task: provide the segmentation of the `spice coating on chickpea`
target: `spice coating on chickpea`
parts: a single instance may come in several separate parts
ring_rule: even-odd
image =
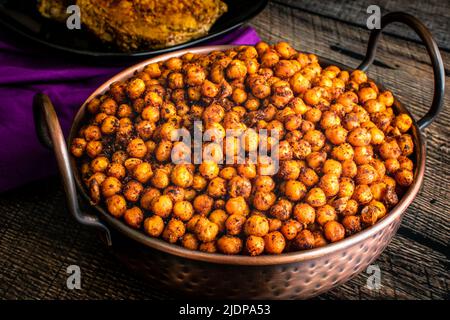
[[[273,45],[262,42],[254,46],[240,46],[207,54],[188,54],[145,66],[128,79],[115,82],[105,92],[87,102],[86,120],[70,144],[70,151],[78,165],[92,203],[105,206],[108,212],[131,227],[190,250],[254,256],[312,249],[341,240],[378,222],[395,206],[415,178],[415,150],[414,121],[407,113],[398,113],[393,93],[382,90],[361,70],[347,71],[334,66],[321,67],[317,55],[299,52],[284,41]],[[191,132],[198,128],[204,136],[203,146],[182,141],[179,130]],[[202,155],[202,162],[191,164],[198,145]],[[274,148],[269,155],[250,156],[260,151],[265,144],[268,149]],[[226,130],[235,130],[232,137],[226,136]],[[262,128],[269,132],[267,137],[261,133]]]

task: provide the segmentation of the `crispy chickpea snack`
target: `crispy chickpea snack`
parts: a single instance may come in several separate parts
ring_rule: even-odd
[[[341,240],[374,224],[387,214],[414,180],[414,163],[409,157],[414,151],[413,139],[409,132],[414,121],[406,114],[394,114],[392,92],[382,91],[360,69],[350,73],[335,66],[322,67],[315,55],[299,52],[283,41],[273,46],[262,42],[254,46],[241,46],[225,51],[215,51],[206,55],[188,54],[149,65],[126,81],[113,83],[105,94],[92,99],[87,105],[89,116],[70,147],[72,155],[77,158],[83,179],[93,204],[103,204],[111,215],[152,237],[159,237],[170,243],[179,244],[188,249],[214,253],[260,255],[311,249]],[[199,164],[191,163],[194,146],[173,138],[177,128],[192,132],[200,120],[202,132],[213,132],[201,148],[212,156]],[[254,160],[247,153],[260,149],[261,129],[278,133],[279,140],[264,138],[268,145],[275,145],[279,167],[277,171],[259,156]],[[227,130],[234,130],[238,135],[231,137],[224,135]],[[231,163],[221,161],[225,155],[231,157]],[[240,148],[246,152],[244,159],[239,157]]]

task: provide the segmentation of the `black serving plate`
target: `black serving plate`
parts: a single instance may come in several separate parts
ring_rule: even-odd
[[[42,17],[37,10],[35,0],[0,0],[0,25],[29,39],[55,49],[80,55],[96,57],[130,57],[137,56],[142,57],[165,53],[194,45],[217,37],[225,33],[242,26],[245,22],[254,17],[264,9],[269,0],[223,0],[228,6],[228,11],[217,20],[210,30],[208,34],[200,38],[181,44],[161,49],[143,51],[123,52],[113,45],[104,43],[97,38],[82,27],[81,30],[70,30],[65,27],[64,23],[59,23]]]

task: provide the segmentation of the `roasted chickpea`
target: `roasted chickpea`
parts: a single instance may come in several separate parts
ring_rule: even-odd
[[[378,180],[378,173],[372,165],[368,164],[360,165],[357,169],[357,174],[355,178],[357,184],[361,184],[368,185]]]
[[[226,202],[225,207],[227,213],[231,215],[235,214],[239,214],[245,216],[249,215],[249,208],[247,202],[246,202],[244,197],[240,196],[233,198],[231,198]]]
[[[342,170],[342,165],[340,162],[333,159],[327,159],[324,163],[322,169],[322,173],[325,174],[332,174],[338,176],[338,177],[341,176],[343,169]]]
[[[342,220],[342,224],[345,230],[346,235],[350,236],[351,235],[361,231],[362,227],[361,226],[361,220],[359,216],[356,216],[353,215],[349,216],[345,216]]]
[[[76,157],[80,157],[83,155],[86,148],[87,143],[85,139],[81,138],[74,138],[72,142],[70,152]]]
[[[315,244],[315,240],[314,236],[311,232],[310,230],[304,230],[300,231],[293,241],[295,247],[299,250],[306,250],[314,248]]]
[[[270,214],[274,217],[282,221],[289,219],[291,215],[292,211],[292,203],[289,201],[285,199],[279,199],[270,209]]]
[[[305,186],[310,187],[314,186],[315,185],[319,182],[319,178],[317,174],[313,169],[309,168],[301,168],[300,171],[299,179]]]
[[[215,209],[217,210],[212,211],[209,216],[209,220],[214,223],[218,225],[219,229],[219,232],[223,232],[225,229],[225,224],[228,218],[228,214],[223,210],[219,209]]]
[[[256,256],[262,254],[264,251],[265,242],[263,238],[258,236],[256,236],[250,235],[246,240],[246,246],[245,248],[247,252],[250,256]]]
[[[350,144],[348,143],[344,143],[337,146],[333,147],[332,152],[332,157],[337,160],[342,161],[350,160],[353,158],[354,154],[354,150]]]
[[[130,226],[134,228],[139,228],[143,220],[143,214],[142,210],[138,207],[133,207],[131,208],[126,210],[124,214],[124,219],[126,223]]]
[[[327,197],[331,197],[336,195],[339,191],[340,186],[339,183],[339,178],[337,175],[331,174],[325,174],[320,178],[320,182],[319,185]]]
[[[101,103],[99,108],[101,112],[106,114],[107,115],[114,115],[116,112],[118,107],[117,103],[114,99],[110,98],[107,98]]]
[[[175,219],[171,219],[167,224],[163,231],[162,236],[166,241],[170,243],[174,243],[178,241],[185,233],[185,227],[184,223],[179,220]]]
[[[281,232],[285,238],[285,239],[289,241],[294,239],[302,228],[302,226],[298,221],[294,220],[289,220],[285,221],[280,229],[280,233]]]
[[[99,127],[94,125],[90,125],[84,129],[84,136],[86,140],[87,141],[91,141],[100,140],[101,138],[101,131]]]
[[[124,186],[123,191],[124,196],[127,200],[131,202],[135,202],[138,201],[141,194],[143,190],[143,188],[142,184],[136,181],[132,180],[131,180]]]
[[[213,206],[214,202],[212,198],[205,194],[203,194],[196,197],[195,198],[193,204],[195,211],[201,215],[205,216],[206,215],[210,212]]]
[[[101,189],[103,197],[108,198],[120,192],[122,187],[121,183],[117,178],[113,177],[107,177],[101,184]]]
[[[112,195],[106,199],[106,205],[109,213],[115,217],[118,218],[122,216],[125,212],[127,208],[126,205],[126,201],[124,197],[120,195]]]
[[[190,233],[186,233],[182,236],[181,241],[181,243],[184,248],[191,250],[197,250],[199,247],[199,242],[197,238],[194,234]]]
[[[218,234],[219,230],[219,229],[218,225],[212,222],[208,219],[204,217],[200,217],[195,225],[194,230],[195,234],[196,234],[198,239],[203,242],[209,242],[215,240]]]
[[[413,122],[410,116],[406,114],[401,114],[397,116],[396,116],[394,120],[394,126],[398,128],[402,134],[406,132],[411,128]]]
[[[286,183],[284,193],[289,200],[294,201],[298,201],[302,199],[306,194],[307,190],[305,185],[301,182],[296,180],[288,180]]]
[[[327,139],[332,143],[336,145],[338,145],[342,144],[346,141],[348,133],[346,129],[341,126],[333,126],[335,127],[330,127],[325,130],[325,134]]]
[[[136,165],[133,170],[133,177],[138,181],[142,183],[145,183],[152,177],[153,173],[151,166],[148,162],[143,162]]]
[[[218,163],[216,163],[212,161],[205,161],[201,163],[199,167],[199,171],[202,176],[210,180],[218,176],[220,170],[217,164]]]
[[[331,242],[335,242],[339,241],[343,239],[345,235],[345,228],[339,222],[335,221],[328,221],[324,226],[324,234],[327,240]]]
[[[247,235],[254,236],[262,237],[266,235],[269,231],[269,223],[268,219],[263,216],[255,215],[250,216],[245,222],[244,230]]]
[[[207,189],[208,194],[212,197],[215,198],[220,198],[226,195],[227,191],[227,185],[226,181],[222,178],[218,177],[216,177],[209,182]]]
[[[109,166],[109,159],[103,156],[99,156],[91,161],[90,167],[92,171],[92,172],[96,173],[97,172],[105,172]]]
[[[253,205],[256,209],[261,211],[265,211],[269,210],[271,206],[275,203],[276,199],[275,193],[271,192],[263,192],[259,191],[257,192],[256,192],[253,198]]]
[[[414,177],[413,172],[407,169],[400,169],[395,172],[395,179],[398,184],[402,186],[407,187],[411,185],[414,179]]]
[[[173,206],[173,216],[178,219],[182,221],[189,221],[193,215],[194,214],[194,210],[192,204],[188,201],[177,201]]]
[[[365,204],[369,202],[373,199],[373,194],[372,196],[371,190],[369,186],[364,184],[359,184],[361,185],[357,185],[354,191],[353,195],[353,199],[357,201],[357,202],[361,204]]]
[[[296,204],[293,211],[293,215],[296,220],[304,225],[304,226],[309,225],[315,222],[316,216],[315,210],[313,207],[306,203],[299,203],[297,204]]]
[[[234,236],[224,235],[217,242],[217,247],[222,253],[232,255],[240,253],[242,249],[243,244],[241,239],[237,237]]]
[[[409,134],[403,134],[397,139],[399,147],[403,156],[408,156],[412,154],[414,150],[414,144],[412,138]]]
[[[159,195],[161,196],[156,196],[151,202],[151,210],[153,214],[163,217],[161,218],[166,218],[171,214],[173,206],[173,203],[171,199],[168,195]]]
[[[365,146],[369,145],[371,141],[371,137],[370,133],[367,129],[359,127],[358,127],[349,132],[349,134],[347,138],[347,141],[353,146],[358,147]]]
[[[286,245],[286,241],[284,237],[281,232],[277,231],[273,231],[264,236],[265,248],[265,252],[269,254],[281,254],[284,250]]]

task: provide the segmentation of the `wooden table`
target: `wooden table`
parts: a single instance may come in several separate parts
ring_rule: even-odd
[[[54,177],[0,195],[0,298],[15,299],[102,299],[109,298],[152,299],[171,298],[170,293],[154,289],[151,283],[144,282],[121,266],[93,233],[77,224],[69,215],[65,206],[64,194],[58,179]],[[448,299],[450,282],[449,267],[450,202],[449,197],[450,159],[449,155],[450,117],[447,108],[425,132],[428,156],[423,188],[407,212],[397,235],[375,263],[381,270],[381,290],[369,290],[366,285],[368,274],[364,273],[318,298],[327,299]],[[312,52],[356,67],[363,56],[369,32],[365,26],[367,6],[375,1],[370,0],[357,3],[344,1],[305,1],[283,0],[272,2],[260,15],[250,22],[265,41],[272,43],[282,40],[290,42],[298,49]],[[432,75],[429,60],[425,50],[411,32],[402,26],[389,26],[378,50],[376,64],[370,68],[369,75],[374,79],[383,81],[408,107],[418,118],[430,104],[432,94]],[[429,26],[439,44],[444,60],[447,77],[445,105],[449,105],[450,35],[450,3],[446,1],[385,1],[379,3],[383,13],[400,10],[414,14]],[[68,290],[66,286],[67,267],[74,264],[80,266],[82,274],[82,290]]]

